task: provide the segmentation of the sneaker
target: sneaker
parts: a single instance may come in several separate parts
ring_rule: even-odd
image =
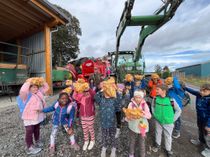
[[[55,146],[53,145],[49,147],[49,152],[50,156],[54,155],[55,151]]]
[[[36,148],[35,146],[31,146],[31,147],[27,149],[26,153],[28,154],[26,155],[34,155],[40,152],[41,150],[41,148]]]
[[[118,127],[116,130],[115,138],[119,138],[120,133],[120,129]]]
[[[70,145],[71,148],[77,151],[81,150],[80,149],[80,147],[77,143],[73,143],[75,144]]]
[[[177,132],[175,131],[172,136],[172,137],[176,139],[180,137],[180,132]]]
[[[134,157],[134,155],[129,154],[129,157]]]
[[[160,147],[160,145],[156,144],[154,144],[156,145],[152,147],[152,151],[156,153],[157,152],[159,151]]]
[[[106,157],[106,149],[108,148],[102,147],[101,156],[102,157]]]
[[[200,140],[196,139],[191,139],[190,142],[194,145],[199,146],[201,144]]]
[[[83,151],[85,151],[87,149],[89,142],[90,141],[85,141],[83,147]]]
[[[166,152],[167,156],[168,157],[172,157],[173,156],[173,152],[172,151],[168,151]]]
[[[116,148],[113,147],[111,151],[111,153],[110,157],[116,157]]]
[[[42,148],[44,145],[40,140],[36,142],[35,143],[35,147]]]
[[[88,150],[90,150],[94,147],[95,143],[95,141],[90,141],[90,143],[88,147]]]
[[[210,149],[207,148],[200,153],[205,157],[210,157]]]

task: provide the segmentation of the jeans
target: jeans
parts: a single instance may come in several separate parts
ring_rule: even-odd
[[[176,133],[180,133],[181,127],[181,117],[179,117],[175,122],[174,126],[174,130]]]

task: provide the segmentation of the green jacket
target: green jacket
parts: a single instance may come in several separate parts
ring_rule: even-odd
[[[175,116],[174,112],[173,107],[171,103],[171,101],[169,97],[165,97],[163,98],[159,96],[158,95],[155,99],[154,114],[155,119],[161,124],[173,124],[174,122],[174,114]]]

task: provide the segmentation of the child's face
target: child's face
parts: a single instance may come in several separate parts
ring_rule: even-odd
[[[141,82],[140,84],[140,81],[136,81],[135,84],[135,86],[140,86]]]
[[[156,90],[156,94],[160,96],[162,96],[166,94],[166,91],[161,89],[162,88],[157,87]]]
[[[152,79],[154,83],[157,83],[158,81],[158,79],[156,78],[154,78]]]
[[[135,96],[134,99],[137,104],[138,104],[142,101],[142,97],[138,96]]]
[[[35,85],[32,85],[30,88],[30,92],[36,94],[38,91],[39,87]]]
[[[62,105],[66,105],[67,104],[69,99],[67,95],[62,95],[59,99],[59,104]]]
[[[130,90],[131,88],[131,86],[126,86],[126,89]]]
[[[210,95],[210,90],[205,89],[201,89],[200,92],[201,96],[206,96]]]

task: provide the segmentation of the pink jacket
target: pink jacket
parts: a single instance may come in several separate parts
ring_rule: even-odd
[[[80,117],[88,117],[93,116],[95,115],[95,111],[94,102],[95,91],[91,89],[90,88],[88,92],[80,93],[74,92],[73,97],[77,102],[78,103],[80,104],[79,111],[80,109]]]
[[[148,106],[145,100],[143,99],[140,104],[141,105],[136,104],[136,103],[132,97],[130,104],[129,102],[128,108],[132,109],[133,108],[135,107],[140,109],[143,110],[144,114],[143,117],[147,119],[150,119],[151,118],[151,114]]]
[[[36,111],[39,110],[41,111],[45,106],[46,108],[46,102],[44,100],[44,95],[49,89],[49,87],[47,83],[44,83],[43,87],[40,88],[36,94],[32,94],[32,95],[25,108],[22,115],[22,119],[25,120],[38,120],[38,116],[45,116],[44,113],[40,113]],[[20,90],[19,94],[21,99],[22,99],[24,103],[27,99],[28,95],[30,91],[29,90],[30,84],[31,83],[28,82],[24,83]],[[43,105],[44,106],[42,106],[38,103],[41,101]]]

